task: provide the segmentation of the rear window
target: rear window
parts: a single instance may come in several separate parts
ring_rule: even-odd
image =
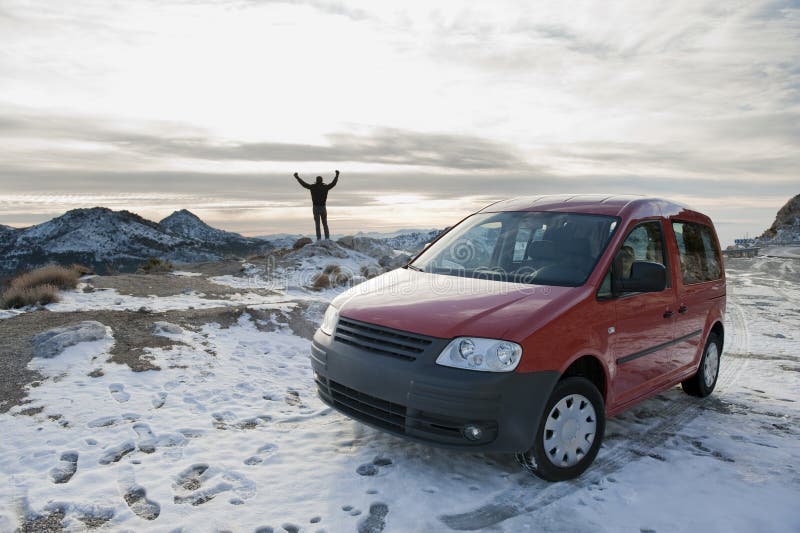
[[[713,232],[710,227],[697,223],[673,221],[672,225],[680,257],[681,272],[684,284],[700,283],[720,279],[722,275],[721,261]]]

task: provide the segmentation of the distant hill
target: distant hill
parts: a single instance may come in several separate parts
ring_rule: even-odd
[[[763,243],[775,243],[800,242],[800,193],[789,200],[778,212],[775,220],[769,229],[764,232],[759,239]]]
[[[99,272],[133,270],[150,256],[180,263],[218,260],[230,255],[240,255],[263,252],[274,247],[265,240],[245,237],[213,228],[188,211],[177,211],[157,224],[129,211],[115,211],[101,207],[75,209],[42,224],[19,229],[0,226],[0,274],[7,274],[40,266],[51,262],[66,263],[78,262],[94,268]]]

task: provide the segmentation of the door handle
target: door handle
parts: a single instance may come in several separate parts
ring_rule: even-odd
[[[663,317],[666,319],[667,318],[671,318],[673,315],[674,314],[672,310],[667,310],[663,313]]]
[[[685,313],[688,311],[688,307],[686,305],[682,305],[678,308],[678,312],[681,314]]]

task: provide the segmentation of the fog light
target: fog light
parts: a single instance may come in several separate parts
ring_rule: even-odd
[[[483,430],[480,426],[473,424],[468,424],[463,429],[463,433],[465,437],[469,440],[475,441],[480,440],[483,436]]]

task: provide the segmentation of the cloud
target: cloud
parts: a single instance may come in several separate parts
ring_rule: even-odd
[[[113,129],[111,121],[93,120],[80,117],[33,114],[17,114],[0,117],[0,136],[12,138],[21,136],[97,143],[129,152],[164,157],[179,157],[203,160],[273,161],[286,162],[357,162],[405,166],[437,167],[466,170],[526,168],[527,164],[521,159],[512,146],[470,135],[447,133],[416,132],[394,128],[374,128],[364,134],[343,132],[327,134],[328,145],[270,142],[220,142],[197,134],[178,136]]]

